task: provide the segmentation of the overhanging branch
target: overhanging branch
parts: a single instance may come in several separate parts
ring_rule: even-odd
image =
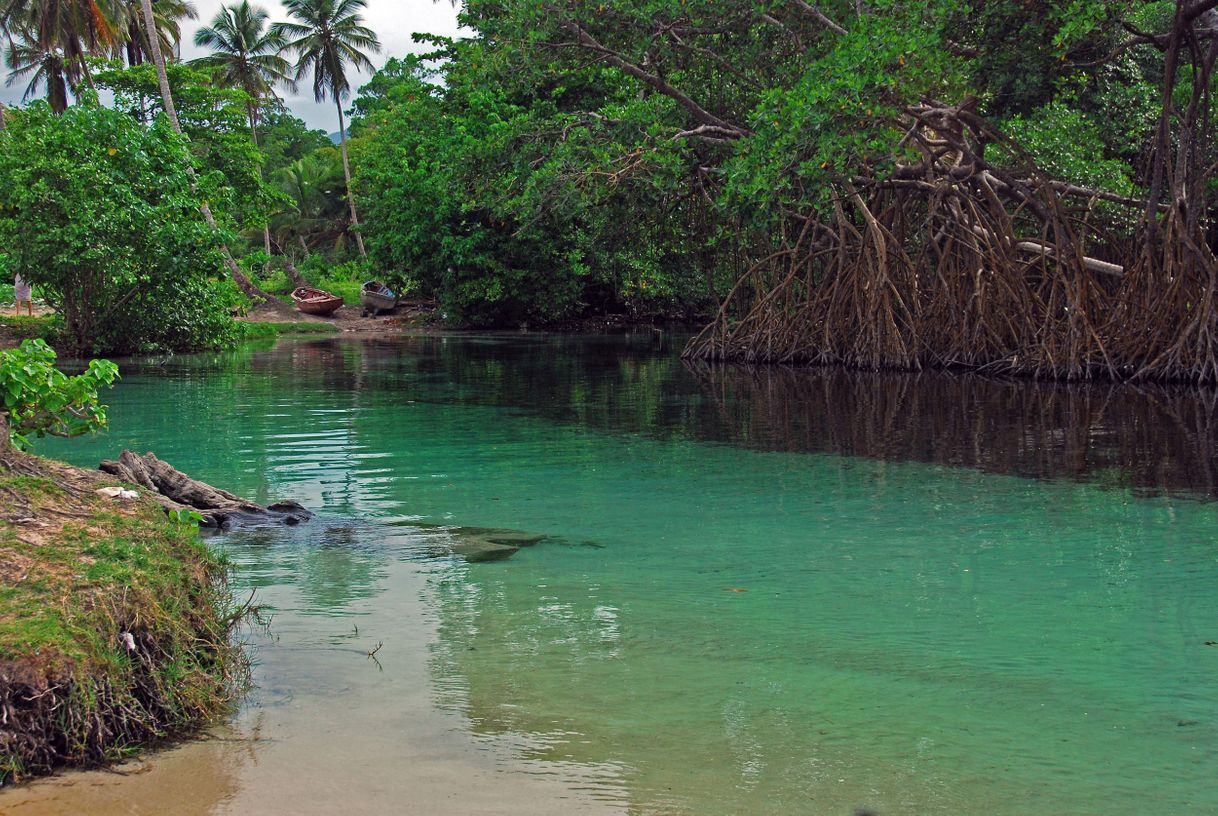
[[[679,104],[701,124],[716,128],[737,138],[750,135],[750,130],[727,121],[709,112],[690,97],[654,73],[649,72],[617,52],[604,46],[575,21],[566,20],[561,23],[561,27],[573,34],[577,45],[599,55],[603,60],[642,82],[658,92],[671,98]]]

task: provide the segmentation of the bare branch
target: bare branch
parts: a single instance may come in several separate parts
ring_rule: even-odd
[[[681,131],[673,135],[672,140],[676,141],[685,138],[697,138],[707,141],[719,143],[729,143],[740,137],[738,133],[714,126],[708,125],[701,125],[696,128]]]
[[[752,132],[746,128],[735,125],[709,112],[688,96],[658,76],[643,69],[620,54],[604,46],[575,21],[566,20],[561,23],[562,27],[574,35],[578,45],[600,55],[603,60],[627,73],[657,91],[673,99],[690,113],[700,123],[720,128],[739,137],[748,135]]]
[[[834,21],[826,15],[816,6],[802,0],[794,0],[795,5],[818,21],[825,27],[837,34],[842,35],[848,33],[846,29]]]

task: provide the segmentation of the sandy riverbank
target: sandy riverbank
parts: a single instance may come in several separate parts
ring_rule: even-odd
[[[9,816],[65,816],[87,812],[91,816],[325,816],[518,814],[525,816],[626,813],[628,808],[617,780],[622,769],[553,761],[531,735],[484,733],[459,705],[445,704],[457,691],[437,679],[429,664],[439,636],[428,599],[432,577],[426,564],[391,560],[379,574],[378,584],[394,588],[351,610],[351,616],[300,614],[305,599],[286,573],[281,579],[268,572],[258,600],[275,608],[270,634],[251,632],[248,647],[255,662],[254,690],[233,722],[206,737],[107,771],[67,773],[0,793],[0,811]],[[301,535],[297,542],[258,539],[257,552],[233,550],[238,572],[279,557],[291,562],[293,547],[313,548],[326,530],[304,524],[296,533],[277,531],[276,536]],[[385,642],[374,663],[365,653],[380,640]]]

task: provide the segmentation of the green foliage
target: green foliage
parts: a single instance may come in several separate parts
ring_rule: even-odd
[[[792,213],[823,221],[853,189],[867,189],[918,156],[909,137],[909,107],[927,101],[962,106],[1004,126],[1023,148],[993,147],[985,158],[1022,175],[1029,157],[1060,179],[1125,195],[1137,194],[1139,171],[1157,115],[1155,90],[1162,58],[1153,46],[1127,47],[1126,21],[1158,33],[1170,22],[1172,3],[1117,0],[956,0],[799,3],[641,0],[466,0],[459,21],[474,34],[461,42],[432,37],[433,54],[389,61],[355,98],[352,146],[355,194],[366,217],[363,235],[380,274],[436,295],[449,319],[480,326],[551,322],[589,312],[705,316],[749,262],[791,237]]]
[[[234,334],[217,277],[222,276],[215,236],[202,221],[185,167],[190,159],[185,145],[161,117],[146,127],[127,114],[90,103],[76,104],[58,117],[42,102],[10,114],[8,127],[0,133],[0,243],[8,248],[11,266],[36,287],[64,318],[65,344],[77,351],[112,352],[192,349],[221,346],[231,341]]]
[[[248,106],[251,127],[255,126],[261,100],[272,94],[275,86],[287,80],[289,65],[280,54],[284,44],[282,39],[266,29],[269,12],[258,6],[251,6],[247,0],[227,6],[222,6],[210,25],[196,31],[194,41],[197,46],[211,48],[211,54],[192,61],[192,65],[211,71],[219,86],[242,89],[250,98],[252,103]]]
[[[374,277],[368,263],[355,260],[335,264],[318,255],[313,255],[300,268],[302,275],[308,280],[320,288],[342,297],[347,304],[358,307],[359,303],[359,292],[362,284]]]
[[[282,204],[270,219],[271,233],[284,252],[294,255],[325,249],[340,255],[345,247],[346,220],[348,216],[345,202],[346,186],[339,152],[331,145],[317,150],[278,169],[272,174],[271,181],[281,196]]]
[[[302,334],[328,334],[338,332],[338,328],[332,323],[326,322],[313,322],[297,321],[293,322],[267,323],[261,322],[243,324],[245,339],[256,339],[277,337],[281,335]]]
[[[688,160],[679,146],[647,138],[648,119],[664,113],[667,105],[636,99],[632,88],[612,71],[524,72],[479,44],[445,43],[446,87],[432,84],[432,71],[417,59],[391,60],[354,103],[363,113],[352,144],[361,208],[367,211],[365,234],[370,254],[388,280],[436,295],[450,321],[474,325],[546,324],[588,312],[622,311],[645,315],[680,311],[685,303],[707,297],[698,239],[693,237],[701,205],[672,201],[685,184]],[[595,113],[563,110],[577,102],[600,110]]]
[[[1085,113],[1059,102],[1052,102],[1025,115],[1015,115],[1003,124],[1003,129],[1036,163],[1038,167],[1052,177],[1080,185],[1126,195],[1134,194],[1134,186],[1130,174],[1131,169],[1126,163],[1116,159],[1106,159],[1102,128]]]
[[[368,0],[285,0],[284,5],[292,21],[272,24],[270,35],[285,43],[284,48],[297,55],[294,78],[298,81],[312,74],[312,91],[317,101],[346,99],[350,90],[346,74],[348,68],[372,71],[374,67],[366,54],[379,52],[380,45],[375,33],[364,25],[361,13]]]
[[[202,515],[197,511],[189,508],[181,508],[166,512],[169,520],[175,524],[197,529],[204,519]]]
[[[276,190],[264,182],[261,174],[262,156],[250,137],[248,114],[255,100],[240,89],[215,87],[206,71],[172,62],[167,71],[179,120],[195,161],[198,193],[210,202],[221,226],[228,229],[261,229],[269,212],[285,203]],[[95,80],[98,87],[112,91],[118,108],[129,112],[142,121],[153,121],[161,111],[158,77],[154,65],[146,64],[99,73]]]
[[[259,124],[258,135],[259,148],[263,155],[264,174],[269,180],[274,173],[295,161],[311,155],[317,151],[334,147],[328,136],[323,130],[308,128],[304,122],[283,109],[282,104],[273,100],[264,106]]]
[[[463,0],[458,19],[471,36],[458,41],[425,36],[434,53],[389,60],[353,100],[350,144],[356,197],[372,267],[338,270],[354,254],[343,162],[324,132],[309,130],[267,95],[287,67],[277,50],[295,54],[294,78],[311,80],[315,98],[348,98],[348,67],[367,67],[378,40],[360,19],[364,1],[290,0],[290,21],[264,29],[265,16],[248,6],[225,12],[200,37],[223,54],[207,60],[223,77],[172,63],[168,72],[199,175],[198,194],[212,203],[228,241],[242,234],[255,243],[264,226],[310,281],[352,299],[366,276],[438,298],[450,321],[487,326],[552,323],[590,313],[705,317],[745,267],[789,239],[793,215],[822,221],[857,189],[868,188],[915,158],[908,107],[928,100],[962,106],[1000,124],[1019,145],[995,145],[984,158],[1016,173],[1027,172],[1026,157],[1060,179],[1131,196],[1146,184],[1140,176],[1156,119],[1163,56],[1155,45],[1129,46],[1131,30],[1164,33],[1177,5],[1169,0],[957,0],[788,3],[777,0]],[[189,281],[159,297],[204,303],[215,324],[127,311],[123,322],[151,335],[88,343],[127,350],[209,343],[225,335],[218,314],[237,299],[227,284],[212,290]],[[149,64],[98,73],[97,87],[114,92],[116,104],[154,131],[160,103],[155,72]],[[291,279],[267,259],[249,258],[246,267],[272,291],[287,292]],[[172,251],[158,273],[137,278],[179,280],[188,251]],[[1177,84],[1178,108],[1188,107],[1189,82]],[[78,323],[68,320],[73,342],[82,342]],[[171,322],[183,327],[172,339],[162,336]],[[261,152],[248,137],[256,122]]]
[[[109,386],[118,378],[118,367],[108,360],[92,360],[81,374],[69,377],[54,367],[56,354],[43,340],[25,340],[18,348],[0,352],[0,396],[7,427],[11,442],[20,447],[26,447],[29,434],[73,437],[103,429],[107,423],[105,406],[99,403],[99,390]]]
[[[942,47],[946,33],[932,22],[913,14],[903,20],[900,7],[892,7],[887,15],[861,18],[849,33],[841,36],[788,87],[767,89],[750,117],[755,133],[745,139],[725,167],[727,201],[744,219],[780,218],[783,207],[800,206],[826,210],[840,192],[836,185],[860,176],[883,176],[908,155],[894,150],[903,133],[897,119],[904,108],[926,97],[956,97],[964,86],[962,65]]]

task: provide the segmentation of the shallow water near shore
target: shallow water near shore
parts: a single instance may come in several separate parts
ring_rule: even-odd
[[[283,341],[230,354],[132,363],[108,399],[113,429],[101,438],[43,445],[39,451],[88,466],[127,447],[156,454],[196,477],[262,501],[292,497],[323,513],[304,527],[238,532],[215,539],[235,562],[235,585],[275,609],[270,633],[249,632],[258,687],[231,723],[204,740],[150,756],[124,774],[79,772],[0,794],[2,813],[471,813],[808,814],[1122,814],[1218,812],[1218,649],[1218,553],[1213,397],[1200,392],[988,382],[967,377],[685,368],[664,335],[578,339],[526,335]],[[448,525],[507,528],[546,536],[505,561],[470,563],[449,553]]]

